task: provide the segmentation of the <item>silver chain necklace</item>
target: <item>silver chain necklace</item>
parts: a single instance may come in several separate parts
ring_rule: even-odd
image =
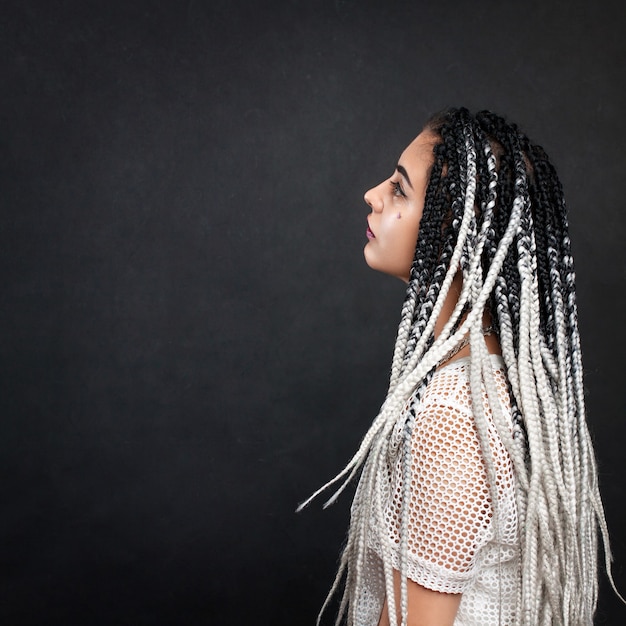
[[[453,357],[465,347],[469,344],[470,340],[469,333],[459,344],[452,349],[437,363],[437,367],[451,359]],[[495,334],[496,330],[494,326],[490,324],[490,326],[482,328],[482,335],[485,336]]]

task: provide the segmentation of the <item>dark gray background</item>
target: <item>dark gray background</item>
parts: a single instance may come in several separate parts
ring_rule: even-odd
[[[347,524],[350,493],[325,513],[318,504],[298,516],[294,506],[344,465],[383,401],[403,290],[402,282],[369,271],[362,260],[366,213],[362,192],[389,174],[399,154],[432,112],[449,105],[493,108],[516,121],[553,156],[567,192],[576,262],[590,424],[597,444],[601,482],[616,560],[616,581],[626,590],[624,455],[624,296],[625,24],[621,0],[609,2],[359,2],[352,0],[309,2],[96,2],[25,0],[3,3],[0,11],[2,284],[0,292],[1,538],[2,575],[0,617],[6,625],[311,624],[332,579]],[[597,623],[622,624],[626,613],[603,585]]]

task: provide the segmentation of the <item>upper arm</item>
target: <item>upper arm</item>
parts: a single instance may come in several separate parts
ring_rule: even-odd
[[[469,390],[461,387],[454,390],[467,399],[465,405],[456,394],[452,397],[439,394],[440,401],[423,406],[416,420],[411,437],[411,485],[408,491],[407,562],[408,626],[444,626],[453,624],[465,589],[473,582],[477,569],[477,556],[484,545],[492,538],[493,528],[492,520],[493,514],[491,491],[481,444],[475,425],[469,398]],[[400,542],[402,501],[404,497],[401,465],[397,464],[392,482],[393,487],[389,503],[385,510],[385,525],[389,537],[397,546]],[[499,488],[511,482],[509,459],[501,442],[490,428],[489,444]],[[394,559],[395,605],[399,610],[400,598],[400,559],[397,552]],[[386,604],[379,624],[387,626],[389,622]]]
[[[409,500],[407,510],[407,575],[414,581],[430,589],[450,593],[461,593],[472,577],[478,549],[489,539],[492,515],[491,496],[483,455],[471,412],[442,403],[429,406],[417,419],[411,438],[411,484],[407,496]],[[394,488],[390,502],[385,511],[385,524],[391,540],[400,544],[402,503],[404,498],[402,470],[400,463],[395,469]]]
[[[453,626],[461,599],[461,594],[449,594],[430,590],[411,580],[407,580],[408,620],[408,626]],[[390,626],[387,603],[385,603],[378,626]],[[396,599],[400,597],[400,573],[394,569],[394,583]],[[398,618],[397,624],[401,622],[399,603],[396,603]]]
[[[489,490],[479,442],[470,412],[440,404],[421,413],[414,428],[411,441],[411,486],[409,493],[407,547],[408,551],[407,590],[409,626],[452,626],[461,601],[463,589],[471,575],[480,538],[489,524],[491,512]],[[400,535],[400,514],[403,500],[401,471],[399,465],[396,470],[394,495],[386,511],[387,527],[398,542]],[[400,576],[398,569],[394,569],[395,604],[400,624]],[[390,624],[387,603],[385,603],[379,624],[385,626]]]

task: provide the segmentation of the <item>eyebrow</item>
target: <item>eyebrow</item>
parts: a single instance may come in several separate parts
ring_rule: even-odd
[[[402,165],[398,164],[397,163],[396,169],[406,180],[410,188],[413,189],[410,179],[406,170]]]

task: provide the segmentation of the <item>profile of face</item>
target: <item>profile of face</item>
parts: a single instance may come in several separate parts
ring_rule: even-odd
[[[434,161],[433,148],[439,140],[438,136],[431,131],[425,130],[404,150],[391,177],[366,192],[364,198],[372,210],[367,219],[368,223],[367,233],[368,241],[364,249],[364,255],[367,263],[371,268],[397,277],[408,282],[416,245],[424,204],[430,169]]]

